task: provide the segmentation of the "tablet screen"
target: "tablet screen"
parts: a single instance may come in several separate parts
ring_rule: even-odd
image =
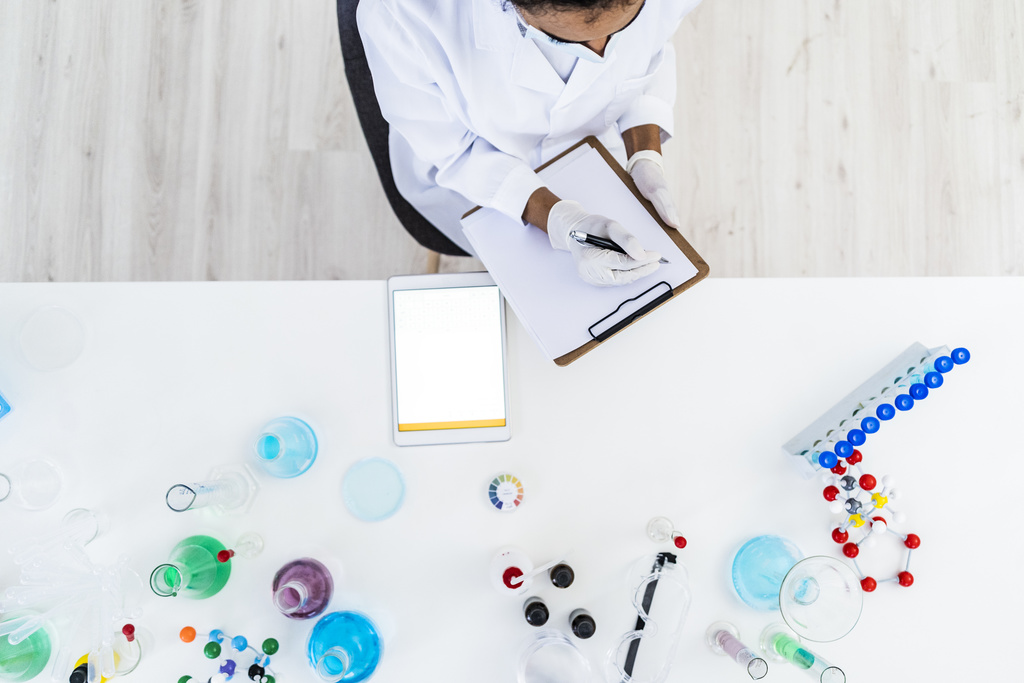
[[[494,285],[461,287],[395,290],[393,294],[393,312],[397,425],[398,432],[496,427],[506,426],[501,303],[499,289]]]

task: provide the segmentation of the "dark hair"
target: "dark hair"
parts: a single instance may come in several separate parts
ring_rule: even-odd
[[[608,9],[621,7],[630,4],[631,0],[505,0],[504,4],[510,3],[530,13],[537,14],[560,11],[585,11],[596,15]]]

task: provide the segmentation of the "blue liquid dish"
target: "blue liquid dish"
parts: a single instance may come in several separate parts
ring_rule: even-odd
[[[354,463],[345,475],[343,482],[343,499],[350,512],[359,519],[372,522],[384,520],[392,516],[401,506],[404,500],[405,486],[401,473],[395,464],[383,458],[370,458]]]
[[[923,383],[918,383],[911,385],[909,392],[910,396],[916,401],[922,400],[928,396],[929,390]]]
[[[318,450],[317,438],[312,428],[303,420],[293,417],[281,417],[265,426],[255,444],[255,458],[262,468],[273,476],[281,478],[290,478],[298,476],[308,470],[315,461]]]
[[[867,434],[875,434],[880,428],[880,422],[878,418],[868,416],[861,421],[861,429]]]
[[[882,403],[876,410],[876,415],[880,420],[885,421],[892,419],[895,415],[896,411],[892,405],[887,403]]]
[[[958,365],[964,364],[970,360],[970,354],[968,350],[962,346],[953,350],[950,355],[953,362]]]
[[[361,613],[348,611],[330,613],[321,618],[311,631],[307,644],[307,654],[309,661],[321,680],[348,683],[358,683],[369,678],[377,668],[381,657],[382,645],[377,629],[371,620]]]
[[[866,442],[866,433],[860,429],[851,429],[847,434],[847,439],[854,447],[862,445]]]
[[[734,587],[741,600],[752,608],[767,611],[779,609],[779,593],[783,579],[796,562],[803,558],[802,552],[790,541],[779,536],[765,535],[752,539],[742,546],[735,556],[732,567],[732,579]]]
[[[818,460],[819,464],[822,468],[829,469],[835,467],[838,462],[836,454],[830,451],[826,451],[819,454]]]
[[[896,408],[901,411],[907,411],[913,408],[914,404],[914,399],[908,394],[899,394],[894,401],[894,403]]]

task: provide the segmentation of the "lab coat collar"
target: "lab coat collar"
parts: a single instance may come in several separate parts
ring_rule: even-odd
[[[474,39],[477,49],[491,51],[512,52],[510,79],[516,85],[540,92],[558,95],[565,89],[565,84],[532,39],[524,37],[519,30],[513,8],[509,7],[507,11],[503,10],[503,3],[507,0],[468,0],[472,3]]]

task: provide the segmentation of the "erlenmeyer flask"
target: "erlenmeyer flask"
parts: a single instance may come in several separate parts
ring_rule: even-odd
[[[305,619],[317,616],[326,608],[333,594],[333,579],[328,569],[320,562],[312,558],[301,558],[285,564],[275,575],[272,587],[275,606],[286,616],[292,619]]]
[[[283,478],[290,478],[300,475],[310,468],[316,459],[318,448],[317,438],[312,428],[303,420],[293,417],[282,417],[272,421],[264,427],[257,439],[254,449],[254,457],[263,469],[273,476]]]
[[[215,538],[203,535],[195,535],[187,538],[177,544],[171,551],[169,561],[156,567],[150,576],[150,586],[157,595],[165,597],[173,597],[179,595],[186,598],[197,599],[209,598],[221,590],[229,579],[231,570],[231,561],[223,562],[218,561],[218,554],[226,550],[225,546]]]
[[[333,682],[358,683],[370,677],[377,668],[381,655],[382,645],[377,629],[369,618],[358,612],[345,611],[330,613],[321,618],[314,627],[307,642],[307,654],[310,662],[320,680]]]
[[[15,644],[10,643],[9,635],[0,636],[0,681],[18,683],[32,679],[43,671],[50,659],[52,651],[52,642],[46,628],[42,627],[37,629],[29,635]],[[21,612],[4,615],[4,621],[25,616],[30,613]]]

